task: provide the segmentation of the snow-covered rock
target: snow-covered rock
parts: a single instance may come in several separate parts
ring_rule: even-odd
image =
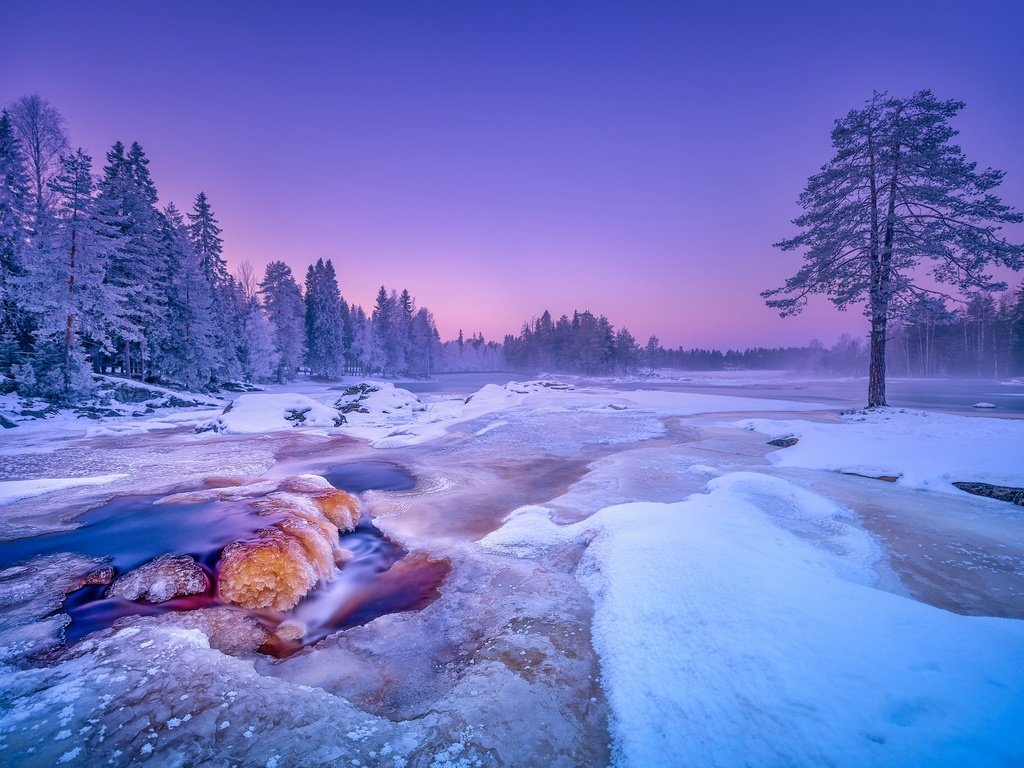
[[[186,555],[177,556],[165,554],[117,578],[107,592],[108,596],[134,601],[141,600],[152,603],[159,603],[179,597],[204,593],[209,587],[209,580],[202,568],[197,564],[193,557]]]
[[[270,432],[301,426],[306,427],[337,427],[344,423],[344,417],[338,410],[296,393],[255,393],[241,395],[229,405],[219,417],[196,427],[197,432],[211,431],[240,434],[250,434]]]
[[[114,629],[155,625],[197,630],[207,637],[210,647],[231,655],[255,652],[269,639],[271,633],[254,617],[242,610],[224,606],[219,606],[179,612],[171,612],[149,617],[130,616],[117,620],[114,625]]]
[[[409,413],[426,411],[426,407],[418,397],[407,390],[399,388],[388,382],[374,382],[361,383],[348,388],[341,397],[336,400],[335,407],[353,423],[360,423],[360,415],[388,415],[402,412]]]

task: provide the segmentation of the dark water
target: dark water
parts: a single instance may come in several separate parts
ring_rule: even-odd
[[[279,515],[256,516],[242,504],[222,502],[182,504],[153,504],[158,496],[127,496],[114,499],[79,516],[74,520],[82,526],[72,530],[0,542],[0,568],[40,555],[68,552],[107,558],[119,573],[135,568],[163,553],[192,554],[200,563],[209,562],[211,553],[217,553],[232,541],[250,538],[259,530],[281,520]]]
[[[390,462],[370,460],[340,464],[331,467],[321,474],[335,487],[344,489],[352,493],[361,493],[368,490],[402,491],[414,488],[416,483],[415,478],[407,468]]]
[[[282,518],[276,515],[255,515],[244,502],[214,502],[179,504],[154,504],[155,496],[134,496],[115,499],[76,518],[82,526],[74,530],[0,542],[0,569],[39,555],[72,552],[106,558],[119,575],[165,553],[193,555],[206,572],[212,587],[205,593],[154,604],[105,597],[107,586],[86,586],[67,596],[63,609],[72,619],[64,635],[68,642],[75,642],[91,632],[110,627],[117,619],[133,615],[152,615],[221,605],[215,587],[216,566],[223,548],[231,542],[253,538],[259,529],[268,527]],[[438,597],[438,589],[449,569],[448,563],[413,556],[365,520],[353,531],[340,537],[341,546],[353,553],[332,582],[316,588],[288,613],[253,612],[270,630],[285,618],[305,622],[308,632],[301,643],[276,642],[265,650],[276,656],[285,656],[336,631],[363,624],[385,614],[422,608]],[[380,460],[339,465],[326,475],[334,485],[354,493],[366,490],[403,490],[415,486],[415,478],[403,467]]]

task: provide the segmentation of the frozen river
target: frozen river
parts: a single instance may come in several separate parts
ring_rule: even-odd
[[[523,375],[463,374],[400,384],[423,400],[382,383],[342,427],[296,428],[280,414],[274,427],[272,397],[251,401],[269,428],[260,433],[231,433],[232,419],[217,409],[102,422],[45,422],[5,431],[0,479],[0,608],[0,757],[18,755],[18,765],[414,766],[885,765],[1019,765],[1024,757],[1024,621],[1024,517],[1016,506],[956,491],[954,479],[1024,485],[1021,386],[978,382],[891,381],[891,402],[932,413],[839,414],[862,404],[863,380],[800,381],[781,374],[728,373],[624,381],[565,379],[576,387],[502,383]],[[341,538],[347,563],[292,609],[242,611],[215,591],[165,607],[117,602],[115,626],[99,617],[67,627],[73,608],[111,606],[102,586],[82,586],[78,578],[107,563],[122,571],[159,552],[196,555],[214,582],[223,531],[201,515],[216,513],[232,539],[274,522],[231,504],[231,488],[248,487],[269,497],[304,472],[320,475],[359,495],[366,526]],[[181,492],[214,493],[212,507],[179,506],[180,526],[167,506],[135,502]],[[297,393],[330,406],[350,383],[302,383]],[[228,431],[196,433],[193,428],[221,416]],[[778,450],[768,439],[797,436],[797,444]],[[221,609],[214,619],[198,619],[197,605]],[[277,633],[262,646],[246,633]],[[981,400],[1000,406],[984,413],[970,407]]]
[[[719,394],[772,399],[805,400],[840,409],[861,408],[866,402],[867,380],[860,378],[809,378],[799,373],[747,371],[703,372],[665,371],[664,378],[652,377],[613,381],[572,376],[566,379],[596,386],[609,386],[622,390],[650,389],[662,391]],[[1024,418],[1024,381],[1001,381],[978,379],[896,379],[887,381],[887,398],[891,406],[965,414],[978,413],[997,417]],[[402,386],[416,393],[431,394],[468,394],[489,383],[498,384],[532,377],[522,372],[439,374],[429,380],[405,382]],[[972,407],[978,403],[991,403],[996,409],[979,409]]]

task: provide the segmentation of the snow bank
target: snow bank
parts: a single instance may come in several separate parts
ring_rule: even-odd
[[[308,427],[337,427],[342,423],[341,414],[336,410],[303,395],[292,393],[269,394],[265,393],[243,394],[232,402],[221,416],[197,427],[197,431],[211,431],[241,434],[265,433],[299,426]]]
[[[899,484],[913,488],[959,493],[950,483],[954,481],[972,481],[1015,486],[1024,486],[1024,421],[949,415],[929,412],[883,409],[846,414],[844,423],[815,423],[803,421],[753,419],[737,425],[775,437],[791,433],[800,439],[796,445],[769,454],[770,460],[778,466],[840,471],[873,476],[897,476]]]
[[[17,501],[51,492],[75,487],[101,485],[117,481],[128,475],[122,474],[110,474],[101,476],[70,478],[64,478],[0,481],[0,505],[5,505]]]
[[[626,766],[664,765],[666,756],[686,765],[918,765],[1019,764],[1024,758],[1024,709],[1019,702],[1024,683],[1024,621],[959,616],[872,587],[875,547],[841,507],[789,482],[753,473],[731,473],[708,483],[709,492],[674,504],[636,503],[608,507],[579,524],[556,527],[541,507],[524,508],[480,542],[486,549],[531,557],[563,542],[590,542],[576,574],[595,600],[594,640],[602,660],[603,682],[611,706],[614,763]]]

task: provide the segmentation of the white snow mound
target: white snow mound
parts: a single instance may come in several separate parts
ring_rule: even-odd
[[[240,434],[250,434],[270,432],[298,427],[311,427],[328,428],[340,426],[343,421],[337,409],[325,405],[300,394],[292,393],[271,394],[265,393],[242,394],[217,418],[197,427],[197,431],[213,431]]]

